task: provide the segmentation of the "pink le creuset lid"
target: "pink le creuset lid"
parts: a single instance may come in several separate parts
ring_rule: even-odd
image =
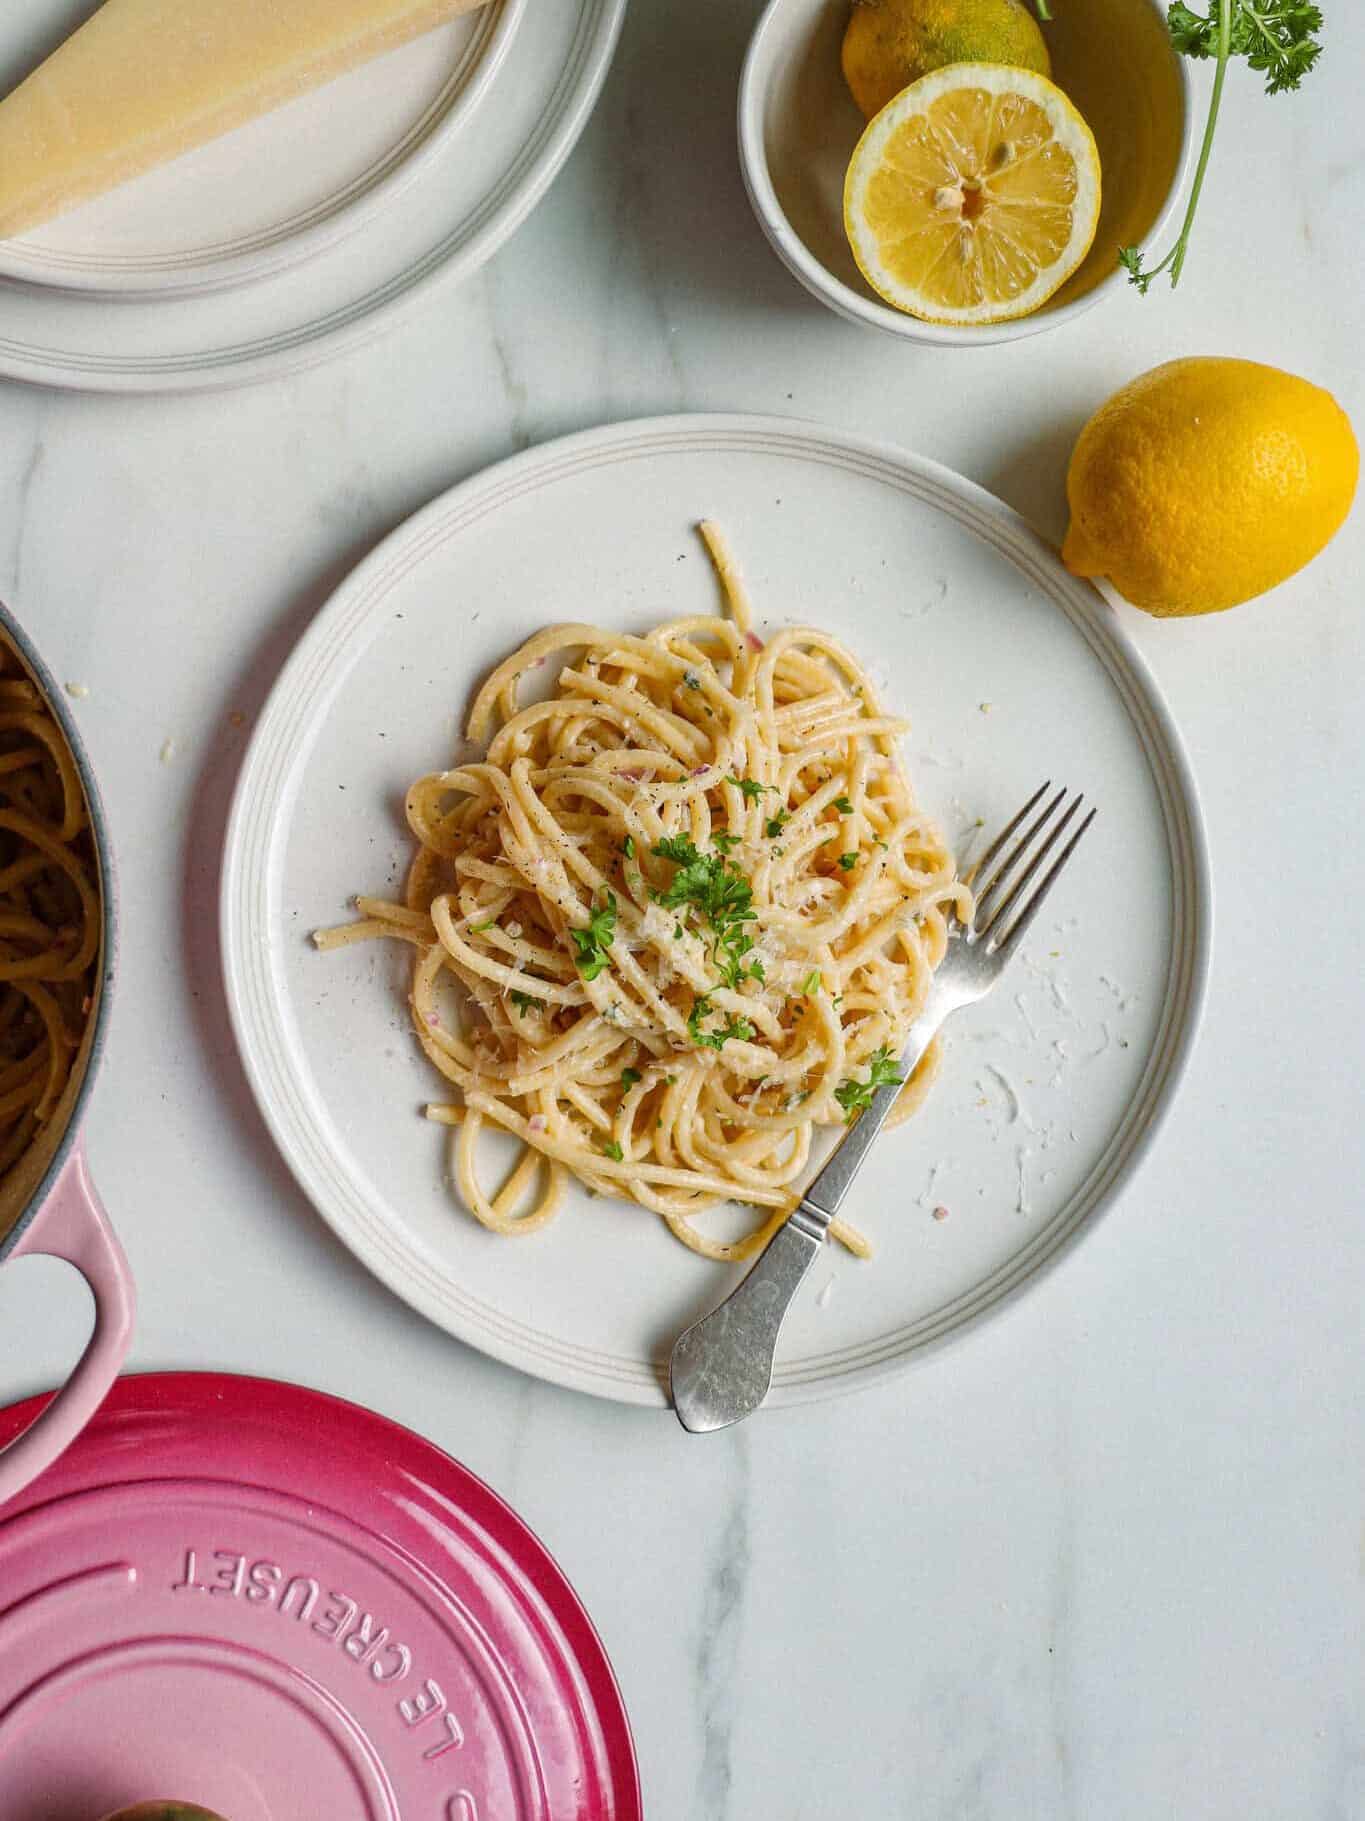
[[[429,1443],[371,1412],[300,1387],[238,1376],[176,1373],[124,1378],[68,1453],[0,1514],[0,1815],[7,1821],[97,1821],[116,1809],[162,1798],[197,1804],[236,1821],[640,1821],[640,1789],[628,1722],[609,1663],[586,1613],[543,1545],[488,1487]],[[0,1445],[33,1418],[33,1402],[0,1411]]]

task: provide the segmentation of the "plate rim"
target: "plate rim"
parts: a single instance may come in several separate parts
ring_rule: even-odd
[[[507,56],[526,11],[527,0],[496,0],[477,17],[478,33],[432,103],[385,154],[323,203],[303,211],[299,225],[286,221],[276,229],[175,256],[124,258],[111,254],[102,265],[54,252],[47,255],[26,247],[25,236],[0,237],[0,279],[43,294],[74,295],[88,302],[109,301],[156,302],[235,289],[294,268],[358,231],[442,156],[449,142],[469,120]]]
[[[133,313],[146,307],[192,309],[230,300],[239,287],[204,294],[108,297],[52,290],[0,279],[0,377],[46,389],[121,396],[204,393],[232,389],[301,373],[368,344],[446,285],[458,284],[478,271],[522,225],[559,173],[591,117],[612,64],[626,12],[627,0],[575,0],[579,14],[567,58],[555,77],[547,101],[510,166],[495,177],[483,199],[471,207],[452,233],[417,255],[406,257],[397,275],[376,276],[362,295],[335,312],[239,344],[223,329],[214,348],[189,354],[120,356],[16,341],[4,332],[3,305],[5,290],[47,298],[52,305]],[[424,190],[439,179],[440,159],[421,175]],[[349,236],[317,257],[345,248],[354,238]],[[510,39],[519,43],[527,29],[526,22]],[[498,68],[503,75],[515,59],[508,56]],[[461,144],[457,133],[443,151]],[[288,270],[274,274],[275,281],[290,276]]]
[[[463,1322],[435,1293],[436,1273],[408,1247],[357,1229],[328,1202],[266,1075],[274,1046],[258,1027],[250,971],[253,960],[269,975],[270,965],[247,939],[252,891],[267,896],[279,816],[258,814],[276,750],[287,750],[291,701],[347,642],[345,616],[364,617],[368,597],[399,563],[419,563],[433,530],[458,511],[524,481],[533,489],[580,465],[647,458],[659,448],[757,445],[765,453],[861,468],[875,478],[921,484],[958,502],[963,526],[983,536],[1027,578],[1029,570],[1103,663],[1110,657],[1127,673],[1129,692],[1106,663],[1142,744],[1162,809],[1173,885],[1171,957],[1161,1021],[1132,1103],[1142,1117],[1125,1119],[1069,1205],[1081,1203],[1059,1234],[1046,1227],[982,1282],[933,1313],[930,1333],[907,1344],[905,1329],[776,1373],[769,1408],[820,1401],[899,1374],[1012,1306],[1092,1232],[1138,1173],[1171,1111],[1193,1054],[1205,1009],[1212,948],[1213,888],[1204,818],[1186,746],[1152,670],[1114,610],[1092,586],[1062,570],[1058,554],[1011,506],[945,465],[886,440],[796,417],[742,413],[685,413],[610,422],[514,453],[445,490],[388,534],[335,588],[294,645],[259,714],[234,787],[220,873],[219,940],[230,1023],[252,1095],[272,1138],[304,1195],[357,1259],[409,1305],[475,1350],[551,1383],[639,1406],[667,1409],[667,1394],[653,1365],[550,1340],[533,1350],[493,1320]],[[1130,696],[1146,711],[1149,727],[1135,716]]]
[[[156,1369],[120,1375],[89,1425],[58,1461],[11,1502],[0,1508],[0,1534],[10,1522],[21,1523],[87,1492],[166,1478],[165,1472],[149,1471],[141,1455],[112,1460],[105,1433],[109,1426],[134,1419],[222,1417],[258,1432],[263,1442],[278,1446],[278,1434],[296,1416],[302,1433],[319,1414],[331,1417],[355,1436],[373,1436],[377,1449],[423,1483],[439,1474],[456,1510],[493,1536],[505,1552],[510,1531],[523,1551],[513,1560],[558,1624],[588,1691],[600,1724],[619,1808],[613,1821],[642,1821],[644,1810],[639,1760],[628,1708],[616,1670],[594,1618],[558,1558],[526,1518],[484,1478],[417,1429],[356,1401],[295,1380],[217,1369]],[[0,1443],[24,1431],[52,1396],[48,1391],[0,1407]],[[93,1484],[75,1483],[85,1468],[84,1455],[105,1449],[104,1475]],[[369,1522],[340,1513],[364,1529]]]

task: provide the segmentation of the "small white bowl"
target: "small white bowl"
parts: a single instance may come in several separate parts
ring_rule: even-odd
[[[1193,152],[1193,111],[1187,62],[1172,47],[1162,8],[1152,0],[1053,0],[1053,20],[1044,26],[1056,80],[1083,114],[1095,135],[1101,157],[1103,198],[1095,242],[1081,267],[1042,308],[1028,316],[991,325],[947,325],[922,321],[883,302],[862,278],[847,241],[842,218],[846,168],[865,123],[846,88],[838,55],[851,0],[770,0],[751,39],[740,82],[738,118],[740,160],[747,192],[759,223],[783,262],[809,291],[842,317],[911,341],[953,347],[1017,340],[1064,324],[1127,285],[1116,256],[1129,243],[1164,248]]]

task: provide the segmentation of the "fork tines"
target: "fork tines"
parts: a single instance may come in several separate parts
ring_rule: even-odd
[[[1098,812],[1091,807],[1026,900],[1022,896],[1082,808],[1085,798],[1080,793],[1069,800],[1066,788],[1059,789],[1036,815],[1032,814],[1052,787],[1047,780],[1002,830],[973,869],[972,879],[986,875],[985,882],[975,893],[975,909],[970,940],[985,940],[988,952],[1013,949],[1037,913],[1051,887]],[[1022,824],[1028,822],[1006,853],[1005,848]],[[1012,922],[1007,920],[1018,905]]]

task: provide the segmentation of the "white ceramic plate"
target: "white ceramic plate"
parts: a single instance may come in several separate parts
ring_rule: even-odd
[[[0,373],[38,383],[90,390],[133,392],[203,389],[251,381],[302,368],[362,341],[438,282],[468,276],[504,242],[547,188],[586,122],[610,63],[626,0],[567,0],[553,6],[494,0],[488,8],[430,34],[36,231],[0,246]],[[0,20],[0,87],[9,87],[90,10],[89,0],[26,0]]]
[[[916,786],[956,836],[999,822],[1046,776],[1087,788],[1102,812],[1012,978],[954,1025],[943,1075],[924,1113],[878,1146],[847,1210],[877,1246],[870,1264],[830,1250],[784,1335],[772,1401],[784,1404],[849,1388],[894,1369],[1001,1304],[1050,1265],[1125,1185],[1173,1095],[1195,1032],[1209,958],[1210,904],[1205,844],[1187,762],[1158,691],[1113,614],[1009,509],[957,475],[892,447],[781,419],[696,416],[608,427],[528,452],[451,491],[390,537],[333,596],[288,662],[257,727],[237,790],[223,878],[222,923],[228,995],[241,1052],[266,1120],[304,1189],[346,1244],[389,1285],[437,1323],[489,1354],[558,1383],[636,1403],[663,1403],[662,1364],[675,1333],[729,1286],[729,1273],[686,1252],[650,1214],[577,1192],[552,1227],[524,1240],[491,1237],[451,1198],[443,1135],[419,1116],[436,1080],[407,1029],[405,956],[371,943],[321,956],[307,940],[313,927],[345,918],[351,895],[395,886],[411,852],[400,807],[409,780],[447,760],[474,683],[516,643],[550,620],[585,618],[634,629],[715,603],[715,584],[692,527],[701,515],[720,519],[742,564],[761,624],[815,621],[867,658],[889,701],[914,717],[907,753]]]

